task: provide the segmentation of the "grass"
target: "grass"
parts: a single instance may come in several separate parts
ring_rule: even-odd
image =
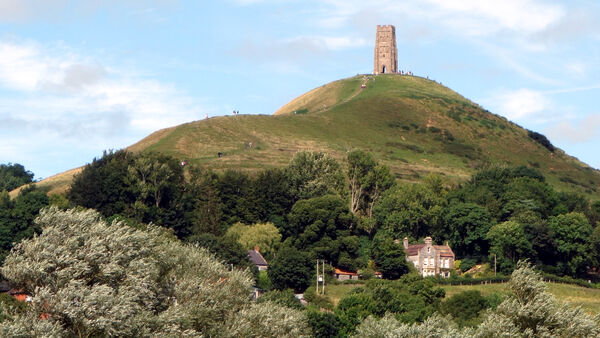
[[[547,283],[548,291],[559,300],[567,303],[572,306],[580,306],[583,310],[589,314],[594,315],[600,314],[600,289],[592,289],[568,284],[554,283]],[[479,290],[484,296],[494,293],[498,293],[506,295],[508,293],[507,284],[502,284],[467,285],[442,286],[446,291],[446,297],[449,297],[460,292],[470,290]]]
[[[362,285],[352,284],[340,284],[336,285],[330,284],[325,287],[326,291],[325,293],[327,297],[331,300],[335,307],[339,303],[340,299],[348,292],[357,287],[363,286]]]
[[[252,171],[286,165],[297,151],[324,151],[342,161],[349,150],[359,148],[372,153],[382,163],[388,165],[399,180],[413,183],[429,173],[441,173],[449,185],[460,183],[469,177],[477,168],[495,164],[528,165],[533,162],[558,190],[583,192],[589,197],[600,200],[600,173],[560,151],[552,154],[528,136],[527,131],[501,117],[491,114],[448,88],[429,80],[411,76],[382,75],[367,77],[366,88],[362,89],[363,75],[333,82],[315,89],[290,102],[273,115],[244,115],[216,117],[158,131],[128,148],[133,151],[156,151],[171,155],[195,165],[207,166],[217,170],[232,168]],[[69,182],[70,174],[65,172],[63,182]],[[220,152],[225,154],[221,159],[216,154]],[[452,135],[451,140],[441,135]],[[298,110],[303,114],[292,114]],[[246,147],[250,141],[254,146]]]
[[[568,284],[552,283],[547,283],[548,291],[555,296],[558,300],[563,301],[572,306],[579,306],[587,313],[591,315],[596,315],[600,314],[600,289],[596,289],[586,288]],[[505,297],[509,292],[506,283],[499,283],[497,284],[463,285],[445,285],[441,286],[446,292],[446,298],[450,297],[458,293],[469,290],[476,290],[481,292],[485,296],[495,293],[499,293]],[[326,294],[336,307],[343,295],[361,285],[340,284],[326,286]]]

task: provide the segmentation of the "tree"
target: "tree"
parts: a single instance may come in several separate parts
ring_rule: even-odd
[[[372,252],[372,256],[377,268],[382,274],[383,278],[388,279],[396,279],[410,271],[406,259],[404,249],[401,244],[397,243],[390,237],[382,234],[379,234],[375,236]]]
[[[510,220],[518,223],[522,225],[527,239],[530,243],[535,255],[535,264],[538,265],[545,264],[549,266],[553,266],[557,259],[557,253],[554,245],[553,236],[549,228],[548,228],[546,220],[542,219],[539,213],[532,211],[525,211],[513,215]]]
[[[377,164],[373,156],[360,150],[351,151],[347,156],[347,165],[348,169],[347,174],[349,182],[350,196],[350,211],[354,214],[358,214],[360,210],[370,218],[372,215],[374,205],[384,191],[390,188],[394,183],[394,178],[389,171],[389,167]]]
[[[259,223],[248,226],[240,223],[237,223],[227,230],[227,235],[237,239],[237,240],[247,251],[259,246],[261,253],[271,258],[278,248],[282,237],[277,228],[271,223]]]
[[[486,236],[491,227],[492,221],[490,213],[484,207],[471,203],[456,203],[447,207],[444,212],[445,236],[456,255],[461,257],[468,256],[482,257],[487,255],[489,246]]]
[[[529,257],[532,253],[532,248],[531,244],[525,235],[524,229],[519,223],[512,221],[507,221],[491,227],[487,234],[487,238],[490,243],[490,255],[495,254],[500,264],[500,271],[507,273],[511,272],[518,261]]]
[[[588,240],[592,234],[593,230],[586,217],[580,213],[570,213],[548,218],[548,226],[553,234],[555,246],[558,253],[558,259],[557,266],[561,268],[562,272],[571,275],[582,275],[586,273],[586,266],[590,263],[589,246]]]
[[[217,183],[217,188],[221,200],[223,204],[223,222],[228,226],[239,222],[249,224],[258,221],[255,211],[253,201],[253,186],[251,178],[247,173],[235,170],[226,170],[223,174],[219,175]]]
[[[376,165],[376,162],[371,155],[359,150],[356,150],[349,153],[347,157],[348,166],[348,170],[347,174],[349,182],[350,194],[350,211],[355,214],[357,213],[361,206],[366,190],[370,184],[370,173]]]
[[[455,321],[461,326],[469,326],[473,324],[475,320],[483,310],[489,307],[486,298],[482,296],[480,291],[476,290],[467,290],[454,295],[443,302],[441,306],[441,312],[445,315],[452,315]]]
[[[318,152],[297,152],[286,169],[286,173],[290,183],[290,189],[295,201],[325,195],[331,193],[336,194],[339,196],[344,196],[344,178],[339,163],[329,155]]]
[[[127,182],[128,168],[134,161],[135,155],[124,150],[118,151],[105,151],[100,159],[94,158],[92,162],[84,167],[82,171],[74,176],[70,189],[67,195],[68,199],[77,205],[98,210],[102,214],[107,217],[117,214],[123,213],[127,206],[134,202],[134,197],[130,190]]]
[[[400,185],[387,191],[375,206],[374,211],[374,216],[377,221],[378,226],[397,238],[410,237],[417,239],[431,235],[431,231],[436,229],[441,220],[443,209],[446,203],[444,196],[438,193],[430,186],[426,184],[407,184],[405,185]]]
[[[7,164],[0,164],[0,192],[4,190],[10,191],[33,181],[34,174],[30,171],[25,170],[24,166],[17,163],[13,164],[9,163]]]
[[[197,236],[204,233],[209,233],[219,237],[225,232],[225,224],[223,223],[224,213],[224,206],[221,200],[217,186],[218,178],[217,174],[210,171],[192,167],[189,171],[189,179],[183,190],[182,201],[182,206],[187,223],[192,226],[184,235],[185,237],[192,236]]]
[[[83,336],[263,336],[272,337],[310,334],[304,315],[295,310],[272,304],[254,304],[249,302],[248,295],[252,281],[247,271],[228,269],[203,250],[183,245],[163,228],[149,226],[144,230],[137,230],[116,221],[108,225],[95,211],[60,211],[55,208],[42,210],[36,222],[44,229],[40,236],[22,242],[11,252],[1,270],[4,276],[14,285],[30,293],[33,301],[25,314],[18,314],[0,324],[0,336],[26,335]]]
[[[313,258],[326,259],[341,268],[341,265],[352,271],[356,270],[356,261],[358,257],[359,241],[354,232],[356,228],[354,216],[349,212],[347,204],[337,196],[328,195],[299,201],[293,206],[287,218],[287,222],[281,229],[284,239],[289,238],[296,248],[309,252]]]
[[[257,268],[250,260],[248,256],[247,251],[236,239],[235,237],[226,235],[219,237],[217,237],[209,233],[203,233],[205,234],[194,235],[187,238],[186,240],[190,243],[204,248],[214,255],[219,261],[230,267],[234,266],[239,269],[247,269],[252,272],[255,279],[258,277],[258,272]]]
[[[310,284],[313,274],[315,268],[312,261],[308,255],[290,246],[283,246],[278,252],[276,257],[269,266],[268,275],[275,289],[281,290],[288,289],[292,289],[297,293],[303,292]]]
[[[290,189],[290,182],[284,169],[274,168],[259,172],[256,178],[253,182],[254,204],[258,219],[263,222],[271,222],[277,225],[281,225],[283,221],[283,217],[289,212],[294,203],[294,197]]]
[[[186,236],[189,225],[184,222],[182,206],[180,202],[184,180],[182,168],[179,162],[172,157],[154,153],[148,153],[137,156],[127,169],[127,187],[134,197],[134,202],[127,206],[126,215],[134,217],[138,221],[146,223],[153,222],[166,227],[174,229],[179,238]]]
[[[341,332],[342,324],[340,320],[336,315],[331,313],[312,310],[307,312],[308,323],[312,330],[315,338],[320,338],[339,337]]]
[[[7,192],[5,191],[0,192],[0,262],[2,262],[15,244],[26,238],[31,238],[41,230],[34,224],[34,220],[41,209],[49,204],[49,200],[44,191],[37,189],[35,185],[30,185],[20,190],[18,195],[12,202]]]
[[[501,198],[502,202],[501,219],[506,220],[515,213],[527,210],[538,212],[544,217],[551,215],[558,201],[555,190],[547,183],[530,177],[517,177],[505,186],[505,191]]]

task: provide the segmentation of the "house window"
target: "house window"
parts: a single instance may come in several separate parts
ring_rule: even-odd
[[[434,266],[434,258],[429,258],[430,266]]]

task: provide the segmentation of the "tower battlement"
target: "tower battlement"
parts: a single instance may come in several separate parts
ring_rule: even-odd
[[[378,74],[397,73],[398,64],[395,28],[393,25],[377,25],[376,39],[374,55],[374,74]]]

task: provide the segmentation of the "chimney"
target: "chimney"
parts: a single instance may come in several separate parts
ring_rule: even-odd
[[[432,244],[432,238],[428,236],[428,238],[427,236],[424,240],[425,243],[429,248]]]
[[[260,252],[260,251],[259,248],[260,250],[259,246],[255,246],[254,249],[256,252]]]
[[[404,249],[408,249],[408,239],[406,236],[403,240],[403,243]]]

